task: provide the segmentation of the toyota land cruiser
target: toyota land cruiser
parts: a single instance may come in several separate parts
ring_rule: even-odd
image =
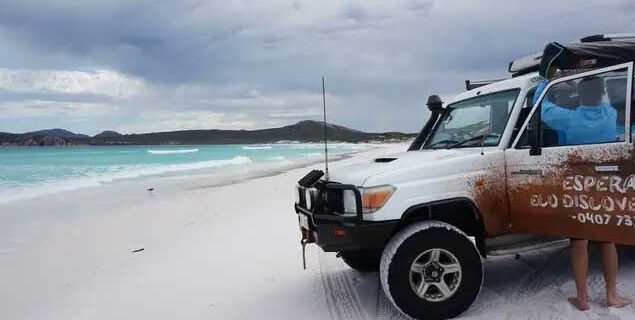
[[[408,316],[420,319],[444,319],[454,317],[468,309],[478,296],[483,279],[482,259],[490,255],[506,254],[566,243],[568,237],[573,237],[635,245],[635,171],[633,137],[632,85],[635,41],[596,35],[565,46],[555,43],[548,45],[544,52],[514,62],[508,66],[514,77],[484,85],[467,84],[473,88],[450,99],[444,108],[438,96],[431,96],[428,103],[431,113],[430,119],[407,152],[331,171],[328,181],[318,169],[299,180],[295,208],[301,229],[303,243],[315,243],[328,252],[336,252],[351,267],[361,271],[378,271],[384,292],[397,309]],[[554,129],[542,119],[546,102],[572,112],[581,104],[578,84],[589,79],[599,79],[603,86],[602,101],[615,109],[615,136],[605,141],[570,143],[561,137],[567,133]],[[551,81],[533,104],[534,93],[545,70],[555,65],[571,74]],[[576,123],[569,123],[570,130],[576,130]]]

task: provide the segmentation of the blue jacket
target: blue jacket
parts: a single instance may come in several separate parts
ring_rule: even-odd
[[[542,121],[552,129],[557,131],[560,145],[571,145],[597,143],[612,142],[617,141],[618,134],[617,119],[617,111],[610,105],[603,102],[596,106],[587,106],[581,105],[574,109],[563,108],[557,105],[546,98],[542,100],[541,109],[541,115]],[[548,82],[544,79],[539,85],[534,96],[534,104],[546,86]]]
[[[544,79],[540,81],[538,86],[534,94],[532,104],[535,104],[537,101],[540,95],[544,90],[548,83],[548,82],[549,81]]]

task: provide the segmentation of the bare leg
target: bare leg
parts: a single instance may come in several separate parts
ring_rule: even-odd
[[[588,310],[589,308],[586,284],[588,269],[588,240],[573,240],[572,238],[570,245],[570,250],[573,276],[576,284],[577,292],[577,297],[572,297],[568,299],[578,310],[583,311]]]
[[[632,300],[618,295],[617,288],[617,281],[618,259],[617,251],[614,243],[601,243],[600,246],[602,267],[606,284],[607,303],[609,307],[616,307],[618,308],[626,306],[632,303]]]

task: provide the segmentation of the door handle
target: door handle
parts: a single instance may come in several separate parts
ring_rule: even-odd
[[[538,169],[519,169],[521,170],[513,171],[510,173],[513,175],[542,175],[542,170]]]
[[[595,171],[598,172],[619,172],[619,166],[617,165],[598,165],[596,166],[595,167]]]

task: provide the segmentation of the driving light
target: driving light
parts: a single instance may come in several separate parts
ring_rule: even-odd
[[[382,186],[368,188],[362,188],[362,207],[364,213],[371,213],[380,209],[388,200],[392,195],[396,189],[395,187],[390,185]]]
[[[296,185],[294,188],[294,198],[295,204],[300,204],[301,199],[300,194],[301,191],[299,185]]]
[[[307,188],[305,191],[305,196],[306,208],[310,210],[312,210],[314,201],[315,199],[316,190],[312,188]]]

